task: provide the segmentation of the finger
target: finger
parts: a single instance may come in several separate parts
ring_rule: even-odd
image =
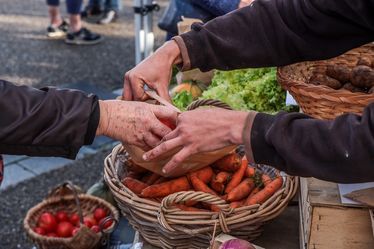
[[[167,174],[171,174],[182,162],[192,154],[188,148],[186,147],[185,147],[175,155],[172,158],[162,169],[163,173]]]
[[[155,120],[154,120],[150,130],[151,130],[152,133],[158,137],[161,138],[165,137],[166,135],[172,131],[168,126],[162,123],[162,122],[155,118]]]
[[[148,99],[149,98],[147,94],[145,92],[143,88],[144,86],[144,82],[141,78],[136,76],[130,75],[129,77],[130,81],[133,98],[133,100],[142,101],[144,101]]]
[[[178,135],[178,131],[176,130],[174,130],[164,136],[161,141],[162,142],[169,140],[170,140],[177,137]]]
[[[155,87],[155,89],[159,95],[161,97],[168,101],[170,103],[172,103],[171,97],[170,97],[168,88],[168,84],[156,84]]]
[[[160,140],[160,139],[151,133],[149,133],[144,136],[144,141],[148,147],[149,146],[150,148],[154,148],[159,144]]]
[[[173,149],[177,147],[182,145],[182,140],[179,138],[174,138],[176,139],[169,140],[162,143],[157,146],[151,150],[145,153],[144,152],[143,159],[146,161],[152,160]]]
[[[171,108],[163,106],[153,105],[151,105],[152,110],[155,115],[158,119],[165,119],[170,121],[175,124],[176,124],[178,116],[178,113]]]
[[[128,101],[132,101],[133,99],[131,86],[129,77],[129,73],[126,73],[124,79],[124,84],[123,95],[122,93],[124,100]]]

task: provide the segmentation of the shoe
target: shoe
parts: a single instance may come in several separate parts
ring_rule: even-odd
[[[94,33],[89,30],[85,28],[82,28],[80,31],[72,33],[68,33],[66,37],[65,41],[67,44],[80,45],[93,45],[98,43],[102,41],[102,37],[98,34]]]
[[[102,11],[100,7],[98,6],[93,6],[91,7],[87,6],[81,13],[81,17],[83,18],[87,18],[91,16],[97,16],[102,14]]]
[[[116,20],[118,16],[117,12],[113,10],[110,10],[106,12],[103,18],[98,21],[98,24],[104,24],[102,25],[108,24],[115,21]]]
[[[65,37],[68,31],[69,25],[64,19],[62,23],[57,27],[53,27],[51,24],[47,29],[47,36],[51,38],[60,38]]]

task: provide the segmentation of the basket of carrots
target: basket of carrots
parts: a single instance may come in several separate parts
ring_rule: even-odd
[[[298,182],[296,177],[289,176],[271,167],[263,165],[252,166],[248,164],[247,159],[236,152],[232,152],[211,165],[177,178],[166,178],[136,165],[122,146],[118,145],[105,160],[104,177],[122,213],[147,242],[155,246],[166,248],[208,248],[214,236],[222,232],[250,241],[255,239],[261,234],[263,224],[277,217],[284,209],[295,194],[298,187]]]

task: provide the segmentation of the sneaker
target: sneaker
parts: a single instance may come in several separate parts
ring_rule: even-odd
[[[66,38],[65,41],[67,44],[82,45],[93,45],[98,43],[102,41],[102,37],[99,34],[93,33],[89,30],[85,28],[83,28],[79,31],[74,33],[68,33]]]
[[[104,24],[102,25],[108,24],[115,21],[116,20],[118,16],[117,12],[113,10],[110,10],[106,12],[103,18],[98,21],[98,24]]]
[[[98,6],[93,6],[91,7],[87,6],[81,13],[81,17],[83,18],[87,18],[91,16],[97,16],[102,14],[102,11],[100,7]]]
[[[68,31],[69,25],[64,19],[62,23],[57,27],[53,27],[51,24],[47,29],[47,36],[51,38],[60,38],[65,37]]]

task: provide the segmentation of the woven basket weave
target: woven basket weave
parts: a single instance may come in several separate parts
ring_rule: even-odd
[[[352,50],[340,56],[328,60],[298,63],[278,68],[277,75],[278,81],[284,89],[289,91],[294,98],[305,113],[315,118],[322,119],[333,119],[338,116],[345,113],[351,113],[362,114],[363,109],[370,103],[374,101],[374,94],[360,93],[354,93],[344,89],[335,90],[326,86],[309,84],[308,81],[311,75],[316,72],[324,74],[328,65],[334,64],[339,65],[345,65],[351,68],[355,67],[359,58],[363,55],[374,59],[374,44],[372,43]]]
[[[286,207],[288,203],[294,196],[298,187],[298,181],[297,177],[284,176],[284,186],[279,190],[269,199],[261,205],[255,205],[233,209],[225,201],[218,197],[203,192],[189,191],[175,193],[164,198],[161,202],[156,200],[142,198],[138,196],[122,184],[120,179],[124,176],[124,165],[118,162],[117,156],[126,153],[121,145],[117,145],[113,150],[105,159],[104,178],[108,185],[123,215],[127,217],[131,225],[140,232],[141,236],[149,243],[155,246],[165,248],[208,248],[213,237],[222,232],[241,238],[248,240],[253,240],[261,234],[262,230],[262,225],[278,216]],[[203,212],[193,212],[183,211],[173,206],[174,203],[181,203],[190,200],[194,200],[200,202],[217,205],[222,211],[218,213],[209,211]],[[191,108],[195,108],[203,104],[210,104],[217,105],[217,102],[209,100],[204,102],[195,102]],[[221,105],[221,107],[229,109],[228,105]]]
[[[70,183],[66,183],[52,191],[46,199],[29,210],[24,220],[24,227],[29,238],[36,244],[39,249],[91,249],[100,248],[108,243],[108,235],[114,228],[115,224],[119,218],[119,213],[117,209],[109,203],[99,198],[89,195],[81,193]],[[54,213],[60,210],[63,210],[69,213],[78,213],[81,217],[80,223],[81,228],[75,236],[70,238],[62,238],[42,236],[33,231],[41,214],[44,212],[50,212]],[[98,233],[94,233],[88,228],[83,225],[83,216],[93,213],[96,208],[103,208],[106,212],[110,214],[111,220],[115,221],[110,227]]]

